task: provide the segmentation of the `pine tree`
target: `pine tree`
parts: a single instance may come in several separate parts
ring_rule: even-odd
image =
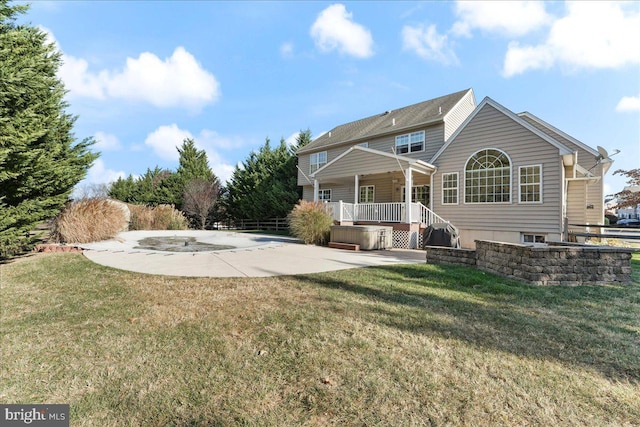
[[[213,173],[209,166],[207,156],[205,150],[198,150],[195,145],[195,141],[190,138],[186,138],[183,142],[182,146],[177,148],[179,155],[179,165],[177,171],[177,173],[185,183],[195,179],[200,179],[206,181],[210,181],[213,177]]]
[[[264,145],[256,152],[252,152],[248,158],[242,163],[242,167],[236,167],[227,188],[223,201],[223,205],[226,212],[232,219],[264,219],[286,216],[300,198],[300,192],[297,185],[296,156],[294,152],[298,147],[288,147],[285,140],[281,139],[279,146],[272,150],[269,138],[267,138]],[[302,131],[297,141],[304,145],[306,140],[310,140],[310,131]]]
[[[86,172],[98,155],[89,151],[93,141],[90,137],[78,143],[72,131],[76,118],[65,111],[68,105],[64,100],[65,90],[63,84],[56,75],[62,60],[54,45],[46,42],[46,34],[32,26],[15,24],[16,17],[29,9],[23,5],[9,6],[7,0],[0,0],[0,258],[6,258],[29,248],[35,243],[37,237],[29,234],[37,224],[54,217],[63,207],[75,185],[86,176]]]

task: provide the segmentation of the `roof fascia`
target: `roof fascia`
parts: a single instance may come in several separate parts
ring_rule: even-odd
[[[592,154],[597,157],[599,156],[599,153],[591,147],[569,135],[545,121],[530,113],[526,111],[519,114],[535,121],[541,125],[558,134]]]
[[[489,105],[496,109],[515,122],[538,136],[542,139],[559,149],[559,154],[562,155],[573,153],[568,147],[556,140],[549,135],[532,126],[517,115],[489,97],[485,97],[481,103],[475,109],[450,137],[436,154],[431,158],[429,163],[434,163],[437,159],[448,147],[476,115],[481,111],[484,106]]]

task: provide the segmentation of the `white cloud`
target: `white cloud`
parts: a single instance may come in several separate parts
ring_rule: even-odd
[[[93,73],[87,60],[63,52],[63,63],[59,70],[59,76],[64,83],[71,97],[85,97],[103,100],[109,98],[146,102],[158,107],[184,107],[192,109],[198,109],[215,102],[220,96],[219,84],[215,76],[203,68],[193,55],[179,45],[171,56],[162,60],[154,54],[149,52],[142,53],[136,58],[127,58],[124,67],[119,70],[101,70]],[[47,34],[48,41],[56,43],[60,52],[62,50],[53,33],[45,27],[38,27]]]
[[[289,42],[285,42],[287,43],[283,43],[280,47],[280,55],[284,58],[291,58],[295,55],[293,55],[294,48],[293,43]]]
[[[97,141],[93,147],[101,151],[116,151],[121,149],[122,147],[120,142],[116,136],[101,131],[95,132],[94,139]]]
[[[185,138],[193,138],[192,134],[189,131],[180,129],[174,122],[174,124],[161,126],[148,135],[144,142],[148,146],[152,148],[155,154],[164,159],[177,161],[179,158],[177,147],[182,145]]]
[[[471,36],[472,29],[477,29],[487,32],[494,32],[510,36],[521,36],[550,23],[551,17],[545,10],[545,3],[538,1],[457,1],[455,7],[455,13],[461,19],[453,25],[451,32],[458,36]]]
[[[285,139],[285,143],[286,142],[288,146],[295,146],[297,143],[297,139],[300,134],[300,132],[295,132]]]
[[[227,181],[230,177],[235,167],[227,162],[219,152],[220,149],[227,150],[236,148],[244,145],[244,141],[238,137],[224,137],[213,131],[204,129],[195,138],[190,131],[181,129],[175,123],[170,125],[161,126],[149,134],[145,140],[145,145],[153,149],[154,153],[163,159],[177,162],[179,158],[177,147],[181,146],[185,138],[193,138],[197,148],[206,152],[209,165],[217,177],[223,182]]]
[[[106,168],[104,161],[101,159],[97,159],[89,170],[85,179],[86,183],[91,184],[107,184],[115,181],[119,178],[125,178],[126,176],[125,171],[115,171],[111,169]]]
[[[182,47],[177,47],[170,58],[162,60],[152,53],[146,52],[141,54],[137,59],[127,58],[125,67],[123,71],[110,76],[106,83],[106,88],[109,95],[116,98],[145,101],[159,107],[182,106],[193,108],[198,108],[216,101],[220,95],[219,84],[214,76],[203,68],[197,61],[194,56]]]
[[[352,13],[348,12],[343,4],[333,4],[322,11],[310,29],[310,34],[316,45],[321,51],[326,52],[337,50],[341,53],[347,54],[359,58],[366,58],[373,55],[373,39],[369,30],[365,27],[357,23],[352,20]]]
[[[544,69],[559,65],[570,70],[582,68],[618,68],[632,64],[640,64],[640,46],[637,42],[640,38],[640,13],[634,3],[598,2],[566,2],[567,14],[554,22],[545,42],[536,46],[522,46],[517,43],[510,43],[505,59],[503,73],[507,78],[534,69]]]
[[[640,95],[636,96],[626,96],[620,99],[616,107],[616,111],[621,112],[631,112],[640,111]]]
[[[505,58],[503,72],[504,76],[509,77],[520,74],[529,69],[549,69],[554,63],[553,51],[546,46],[527,46],[521,47],[518,42],[510,42],[508,48]]]
[[[438,33],[434,23],[426,28],[422,25],[414,27],[410,26],[406,26],[402,28],[403,49],[412,51],[420,57],[424,59],[441,63],[445,65],[458,64],[459,61],[446,35],[442,35]]]

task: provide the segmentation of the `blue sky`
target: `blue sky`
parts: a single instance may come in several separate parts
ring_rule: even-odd
[[[581,2],[277,2],[137,1],[69,2],[36,1],[22,20],[43,28],[63,53],[65,62],[59,74],[68,89],[69,111],[79,116],[75,129],[76,137],[95,136],[101,156],[83,183],[104,183],[129,174],[140,175],[149,167],[177,168],[177,146],[189,135],[206,151],[213,171],[224,180],[229,178],[235,165],[264,143],[267,136],[276,144],[281,138],[292,139],[298,130],[310,128],[314,137],[340,124],[471,87],[478,103],[487,95],[514,112],[528,111],[589,145],[621,150],[605,183],[605,192],[619,191],[624,185],[624,178],[610,176],[614,169],[640,168],[640,2],[613,3]]]

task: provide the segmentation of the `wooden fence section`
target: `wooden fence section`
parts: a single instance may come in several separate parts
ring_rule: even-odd
[[[287,218],[270,218],[262,220],[243,219],[221,222],[214,224],[214,228],[221,229],[255,230],[284,231],[288,231],[289,227]]]
[[[616,238],[626,240],[640,240],[640,229],[628,227],[621,227],[614,225],[575,224],[567,224],[571,227],[587,227],[602,232],[588,231],[581,231],[569,230],[568,232],[569,236],[582,237],[607,238]]]

